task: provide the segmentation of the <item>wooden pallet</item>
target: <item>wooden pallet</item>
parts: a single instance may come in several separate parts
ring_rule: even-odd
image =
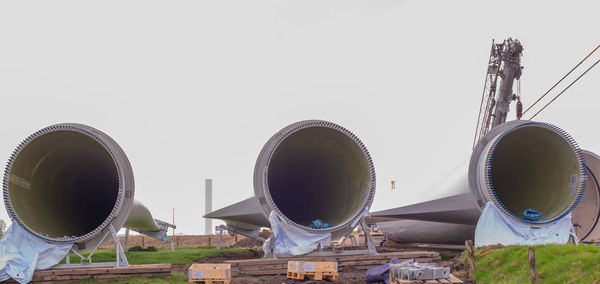
[[[339,277],[337,270],[338,267],[337,262],[327,261],[329,262],[317,261],[288,261],[287,278],[303,280],[308,277],[314,280],[322,280],[324,279],[332,281],[337,281]]]
[[[188,272],[188,279],[189,283],[202,282],[206,284],[220,283],[225,284],[229,284],[231,280],[231,264],[219,264],[199,263],[195,263],[189,267]]]
[[[390,284],[404,284],[421,283],[436,284],[440,283],[459,284],[463,284],[464,282],[458,278],[451,274],[450,273],[450,277],[441,279],[433,280],[407,280],[395,278],[394,277],[390,275]]]
[[[336,261],[338,264],[338,272],[360,270],[366,270],[376,266],[385,264],[390,262],[391,258],[396,257],[400,261],[406,260],[414,258],[420,263],[440,261],[441,259],[438,252],[418,251],[404,251],[398,252],[381,253],[373,255],[349,255],[308,257],[297,257],[292,260],[299,261]],[[223,263],[231,263],[232,271],[232,277],[247,277],[262,276],[283,275],[287,275],[288,261],[291,259],[279,259],[258,259],[236,260],[228,260]]]
[[[304,272],[300,273],[294,272],[288,272],[287,274],[287,278],[295,279],[300,280],[304,280],[306,276],[310,279],[315,280],[322,280],[337,281],[339,278],[339,274],[336,272]]]
[[[214,284],[230,284],[230,281],[232,280],[227,280],[211,279],[205,278],[207,279],[199,280],[189,280],[189,283],[197,283]]]

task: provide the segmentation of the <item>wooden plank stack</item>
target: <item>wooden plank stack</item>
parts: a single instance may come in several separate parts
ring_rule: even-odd
[[[199,263],[195,263],[189,267],[188,272],[188,279],[190,283],[199,282],[203,282],[206,284],[218,283],[229,284],[231,280],[231,264],[217,264]]]
[[[79,281],[88,279],[96,281],[116,280],[133,277],[149,277],[158,276],[171,277],[171,264],[148,264],[146,265],[132,265],[128,267],[118,268],[72,268],[52,269],[35,271],[32,282],[51,282],[58,283]],[[12,278],[3,283],[17,283]]]
[[[338,271],[338,266],[336,262],[326,262],[304,261],[288,261],[287,278],[302,280],[308,277],[314,280],[322,280],[324,279],[332,281],[337,281],[339,278]]]
[[[407,260],[413,258],[422,263],[429,262],[441,261],[440,254],[436,252],[420,251],[403,251],[399,252],[395,252],[381,253],[373,255],[347,255],[300,257],[293,258],[294,261],[329,261],[338,263],[338,272],[358,270],[364,270],[387,263],[395,256],[400,261]],[[277,259],[259,259],[237,260],[230,260],[223,262],[230,264],[232,269],[232,277],[247,277],[258,276],[287,275],[288,262],[289,258],[279,258]]]

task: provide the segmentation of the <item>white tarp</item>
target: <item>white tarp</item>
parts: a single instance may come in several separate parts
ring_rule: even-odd
[[[264,243],[263,248],[266,257],[271,256],[271,246],[273,246],[275,254],[281,254],[302,255],[310,252],[314,250],[319,246],[324,247],[330,245],[331,241],[331,233],[325,233],[317,234],[308,232],[289,224],[274,211],[271,211],[269,218],[273,235]],[[274,245],[270,243],[274,241]]]
[[[13,223],[6,231],[0,240],[0,281],[4,281],[12,278],[20,283],[28,283],[33,278],[34,270],[47,269],[59,263],[70,251],[72,244],[50,244],[38,239],[25,231],[18,224]]]
[[[552,243],[559,244],[564,244],[568,242],[571,235],[577,243],[577,237],[575,236],[570,214],[551,224],[539,225],[526,225],[515,221],[504,215],[492,202],[488,202],[482,212],[477,224],[475,232],[475,241],[474,245],[477,247],[500,244],[505,246],[512,245],[525,245],[548,244]]]

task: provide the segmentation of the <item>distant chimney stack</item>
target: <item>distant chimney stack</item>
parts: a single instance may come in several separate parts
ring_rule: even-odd
[[[205,182],[205,214],[207,214],[213,211],[212,208],[212,179],[206,179]],[[208,235],[212,234],[212,219],[208,218],[204,218],[205,222],[205,234]]]

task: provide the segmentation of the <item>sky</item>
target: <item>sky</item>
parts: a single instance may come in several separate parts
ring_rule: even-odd
[[[422,201],[444,186],[443,178],[469,159],[492,39],[518,38],[523,44],[521,95],[526,108],[599,44],[597,17],[599,2],[510,1],[233,1],[0,1],[0,121],[0,163],[4,164],[15,147],[31,133],[55,123],[74,122],[90,125],[110,135],[125,150],[135,172],[136,198],[148,206],[156,219],[171,221],[174,207],[178,235],[204,233],[204,179],[213,179],[214,210],[252,196],[253,165],[264,143],[278,130],[296,121],[311,119],[327,120],[346,127],[364,141],[373,159],[377,176],[377,188],[372,212]],[[591,71],[535,119],[557,125],[571,134],[582,148],[600,153],[600,136],[597,132],[600,101],[600,67]],[[553,97],[569,83],[565,82],[548,96]],[[581,70],[600,58],[598,51]],[[0,219],[9,220],[6,210],[0,210]],[[396,190],[390,190],[390,180],[396,180]]]

